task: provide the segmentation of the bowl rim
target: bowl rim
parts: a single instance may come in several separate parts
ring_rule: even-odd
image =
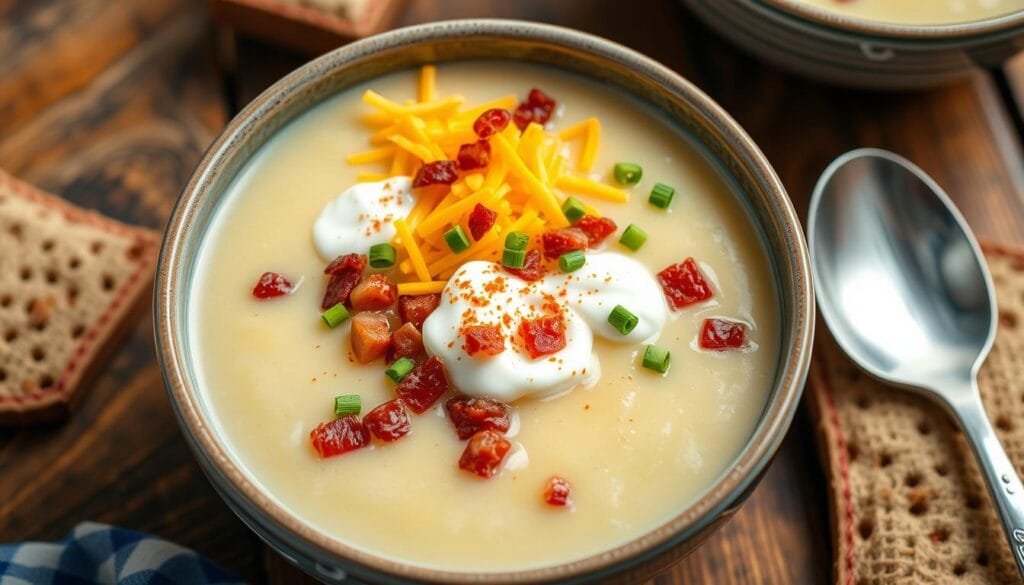
[[[903,40],[947,40],[993,34],[1024,26],[1024,9],[1009,12],[1005,14],[978,20],[941,24],[904,24],[873,20],[841,14],[821,7],[810,5],[800,0],[752,0],[764,4],[788,14],[829,28],[881,37],[885,37]]]
[[[809,257],[798,217],[779,178],[755,143],[728,114],[697,87],[660,63],[611,41],[572,29],[525,21],[497,19],[468,19],[437,22],[402,28],[341,47],[307,63],[275,82],[232,119],[205,152],[175,205],[164,236],[154,290],[154,317],[156,352],[173,409],[196,457],[212,466],[246,504],[271,520],[290,537],[315,551],[324,551],[345,566],[353,564],[366,571],[399,579],[453,583],[535,582],[596,578],[632,568],[675,547],[719,519],[759,479],[781,444],[795,413],[809,369],[815,322]],[[792,299],[779,298],[779,302],[791,310],[791,335],[782,339],[778,369],[771,394],[749,439],[727,468],[698,500],[650,531],[612,548],[559,564],[499,572],[446,570],[398,561],[358,549],[311,526],[271,497],[234,460],[203,414],[198,389],[193,388],[187,372],[188,356],[176,340],[185,336],[176,317],[189,292],[178,283],[179,273],[193,258],[184,258],[182,249],[203,201],[212,196],[214,179],[225,170],[219,166],[246,137],[246,131],[287,103],[286,98],[360,59],[422,43],[449,41],[464,37],[535,43],[630,67],[706,119],[729,145],[732,159],[748,166],[746,171],[767,195],[787,249],[766,250],[775,263],[784,257],[792,278],[780,281],[783,289],[792,288]]]

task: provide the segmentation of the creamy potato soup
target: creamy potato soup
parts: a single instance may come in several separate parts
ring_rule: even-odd
[[[977,21],[1004,15],[1024,9],[1024,0],[800,0],[801,2],[842,14],[881,22],[918,25],[935,25]]]
[[[350,89],[311,109],[273,137],[244,168],[227,193],[205,238],[190,293],[189,337],[200,388],[232,455],[275,499],[314,527],[354,547],[400,561],[449,570],[514,570],[557,564],[612,548],[657,527],[698,499],[729,466],[753,431],[767,400],[780,348],[776,285],[757,231],[720,176],[675,128],[631,98],[574,75],[535,66],[474,62],[396,73]]]

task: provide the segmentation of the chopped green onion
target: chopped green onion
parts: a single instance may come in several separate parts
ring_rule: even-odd
[[[521,232],[510,232],[506,235],[505,244],[505,248],[515,251],[525,251],[529,243],[529,235]]]
[[[642,169],[639,165],[634,163],[621,162],[615,164],[613,172],[616,181],[624,185],[633,185],[639,182],[642,176]]]
[[[342,302],[336,304],[322,313],[322,318],[329,328],[333,328],[348,319],[350,315],[349,312]]]
[[[470,243],[466,235],[459,224],[444,233],[443,237],[451,251],[457,253],[464,251],[470,247]]]
[[[410,359],[406,357],[402,357],[394,362],[385,370],[385,374],[390,378],[397,383],[403,379],[414,369],[415,363]]]
[[[574,197],[569,196],[564,202],[562,208],[563,214],[570,223],[573,223],[578,220],[586,214],[585,207],[581,201]]]
[[[334,407],[335,415],[339,417],[349,415],[356,415],[360,414],[361,408],[361,397],[358,395],[340,395],[335,397],[335,405]]]
[[[619,240],[619,243],[628,248],[635,251],[639,249],[647,240],[647,232],[634,224],[629,224],[623,232]]]
[[[395,264],[396,256],[396,251],[394,247],[387,243],[382,243],[371,246],[369,252],[369,263],[372,268],[389,268]]]
[[[503,252],[502,259],[502,265],[509,268],[521,268],[524,266],[526,253],[524,250],[513,250],[506,247]]]
[[[624,335],[628,335],[639,323],[639,318],[621,305],[616,305],[608,317],[608,322],[618,331]]]
[[[653,345],[647,345],[644,350],[642,365],[646,368],[663,374],[666,373],[670,365],[670,353],[667,349]]]
[[[674,196],[675,190],[673,187],[661,183],[657,183],[652,189],[649,198],[649,203],[654,206],[663,209],[668,208],[671,203]]]
[[[579,250],[572,250],[561,255],[558,262],[561,270],[565,273],[571,273],[583,267],[586,261],[585,254]]]

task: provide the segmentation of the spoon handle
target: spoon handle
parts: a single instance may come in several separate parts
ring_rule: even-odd
[[[973,392],[961,394],[965,399],[949,403],[954,414],[959,421],[976,457],[987,483],[989,491],[1003,526],[1020,574],[1024,579],[1024,488],[1013,465],[999,441],[986,414],[976,388]]]

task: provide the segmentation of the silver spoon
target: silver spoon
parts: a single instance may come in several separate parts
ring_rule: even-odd
[[[977,386],[977,373],[993,345],[997,323],[997,308],[992,281],[978,245],[963,217],[940,187],[917,166],[891,152],[865,148],[842,155],[825,170],[814,191],[809,211],[808,238],[819,308],[838,345],[864,370],[882,381],[917,391],[940,402],[958,420],[983,472],[1022,577],[1024,574],[1024,488],[985,414]]]

